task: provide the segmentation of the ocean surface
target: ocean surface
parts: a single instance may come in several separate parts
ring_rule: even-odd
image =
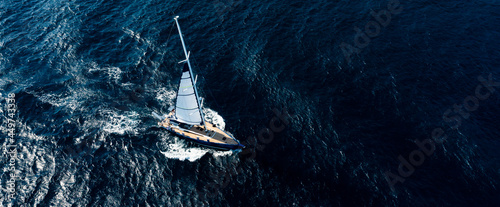
[[[0,102],[2,156],[0,162],[1,206],[431,206],[498,206],[500,202],[500,13],[500,1],[490,0],[462,1],[404,1],[386,0],[368,1],[286,0],[250,1],[238,0],[186,1],[142,0],[137,1],[27,0],[1,0],[0,5]],[[184,57],[179,37],[173,19],[177,14],[187,44],[207,119],[219,124],[247,146],[245,150],[223,152],[201,147],[185,141],[158,127],[152,112],[165,113],[174,103]]]

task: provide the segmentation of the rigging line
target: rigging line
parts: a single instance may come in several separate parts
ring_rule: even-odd
[[[212,97],[218,108],[220,108],[219,104],[218,103],[216,100],[217,100],[214,95],[213,95],[211,90],[209,88],[208,91],[211,97]]]
[[[211,96],[218,108],[220,108],[220,105],[218,103],[216,98],[213,94],[211,89],[210,88],[206,89],[204,87],[203,92],[208,91],[208,94]],[[220,34],[221,35],[223,40],[226,40],[225,36],[223,30],[224,32],[224,24],[221,24],[219,28],[219,26],[216,26],[216,30],[218,30],[218,34]],[[206,74],[209,72],[205,73],[204,71],[200,70],[199,69],[201,77],[202,78],[204,79],[202,80],[206,82]],[[193,58],[195,66],[197,65],[197,61]],[[228,42],[224,42],[225,44]],[[205,21],[206,23],[206,18]]]
[[[168,48],[168,42],[170,39],[172,32],[173,29],[175,25],[175,22],[171,24],[173,25],[171,26],[169,34],[167,40],[167,45],[166,43],[165,48]]]
[[[168,37],[167,37],[165,46],[161,48],[168,48],[168,44],[172,33],[172,31],[175,25],[175,23],[172,23]],[[161,55],[161,60],[160,65],[162,64],[163,64],[164,59],[165,57],[165,53],[167,52],[163,52],[162,57]],[[158,66],[160,67],[162,66]]]
[[[211,96],[215,103],[216,103],[217,107],[221,107],[220,106],[217,101],[217,100],[213,94],[211,89],[209,88],[203,87],[205,88],[201,88],[201,91],[204,92],[208,91],[209,95]],[[197,70],[200,76],[200,79],[203,79],[204,82],[207,82],[205,76],[206,74],[207,73],[202,70]],[[196,68],[199,68],[196,60],[194,56],[189,58],[192,60],[193,64]],[[200,80],[198,80],[196,84],[197,85]],[[200,89],[199,87],[198,89]]]

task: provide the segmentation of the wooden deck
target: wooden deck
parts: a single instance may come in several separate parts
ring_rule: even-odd
[[[168,128],[172,131],[182,135],[190,138],[213,143],[226,144],[235,145],[240,144],[226,133],[220,129],[216,127],[211,123],[205,121],[206,128],[202,125],[194,125],[189,128],[180,126],[183,124],[176,124],[173,120],[172,123],[169,117],[173,117],[174,113],[173,111],[168,114],[168,116],[166,119],[159,123],[162,126]]]

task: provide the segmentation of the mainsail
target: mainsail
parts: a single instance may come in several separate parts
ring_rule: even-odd
[[[203,123],[202,115],[198,103],[197,95],[195,91],[195,87],[191,76],[190,69],[187,62],[185,63],[183,69],[178,91],[177,95],[175,115],[178,121],[188,124],[195,125],[202,125]]]
[[[195,125],[205,125],[201,108],[196,87],[193,78],[193,74],[191,70],[191,66],[189,58],[189,54],[186,49],[180,26],[177,20],[178,16],[177,15],[174,19],[176,22],[184,52],[186,60],[180,62],[186,62],[184,65],[180,82],[179,89],[177,95],[175,114],[178,121],[188,124]]]

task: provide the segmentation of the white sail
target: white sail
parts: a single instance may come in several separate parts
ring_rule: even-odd
[[[181,78],[177,95],[176,105],[176,109],[175,114],[178,121],[189,124],[194,125],[202,125],[203,121],[202,116],[195,91],[194,85],[192,79],[187,62],[184,66],[183,71]]]

